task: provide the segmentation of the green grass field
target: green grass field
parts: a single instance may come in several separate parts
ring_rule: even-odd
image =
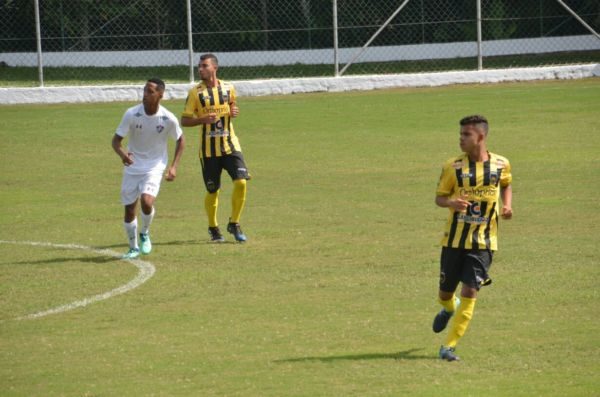
[[[600,215],[597,204],[600,178],[600,79],[579,80],[252,98],[240,98],[241,113],[236,125],[252,175],[242,224],[250,242],[246,244],[208,245],[195,129],[186,129],[188,145],[175,183],[163,183],[151,232],[156,250],[144,259],[157,268],[153,278],[132,291],[77,309],[32,320],[15,319],[114,289],[137,276],[134,265],[92,251],[25,245],[27,241],[82,245],[121,252],[126,250],[119,194],[122,167],[109,142],[128,103],[0,107],[0,240],[22,243],[0,245],[0,396],[594,396],[600,391],[600,333],[598,242]],[[437,311],[438,245],[447,213],[432,203],[442,161],[458,153],[458,121],[463,115],[481,112],[491,120],[490,149],[511,159],[514,178],[514,220],[501,222],[500,247],[492,268],[493,285],[482,290],[471,326],[458,348],[462,362],[444,363],[436,357],[444,336],[431,333],[431,320]],[[219,218],[222,225],[228,220],[231,185],[224,183]],[[178,115],[183,108],[182,101],[163,103]]]

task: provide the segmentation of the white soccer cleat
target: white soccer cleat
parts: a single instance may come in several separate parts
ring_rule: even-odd
[[[146,255],[150,254],[150,253],[152,249],[152,244],[148,233],[140,233],[139,236],[141,252],[142,254]]]
[[[120,258],[123,259],[135,259],[139,257],[140,255],[140,251],[139,249],[132,248]]]

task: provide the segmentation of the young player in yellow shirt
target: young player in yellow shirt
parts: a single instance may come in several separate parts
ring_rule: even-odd
[[[208,218],[208,229],[211,242],[221,243],[225,241],[218,226],[217,213],[222,171],[224,168],[233,180],[232,205],[232,213],[226,230],[233,235],[236,241],[245,242],[248,237],[243,233],[239,222],[246,200],[246,181],[250,179],[240,145],[231,120],[239,115],[239,109],[236,103],[236,93],[233,85],[217,78],[218,62],[217,57],[213,54],[205,54],[200,57],[200,62],[198,66],[201,82],[189,91],[181,121],[183,127],[200,126],[201,135],[200,158],[204,183],[207,190],[205,198],[205,208]]]
[[[441,262],[440,266],[439,301],[443,308],[435,317],[433,323],[433,331],[439,333],[445,329],[449,321],[453,317],[445,343],[441,347],[439,353],[440,358],[449,361],[456,361],[460,359],[455,353],[455,347],[467,329],[473,314],[479,287],[492,283],[488,274],[492,261],[493,252],[497,249],[498,216],[510,220],[512,216],[512,179],[510,163],[506,158],[488,151],[486,144],[489,126],[486,118],[478,115],[464,117],[460,122],[460,147],[464,154],[448,160],[444,165],[436,193],[436,205],[450,209],[442,244]],[[460,298],[454,296],[459,283],[462,283]]]

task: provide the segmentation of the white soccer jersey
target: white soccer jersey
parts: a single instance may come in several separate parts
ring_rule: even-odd
[[[143,103],[128,109],[125,113],[121,122],[116,131],[116,134],[122,137],[128,137],[128,151],[133,153],[133,164],[125,168],[125,173],[132,174],[162,173],[166,168],[168,163],[167,142],[167,138],[170,137],[175,140],[179,139],[182,135],[182,131],[177,118],[168,110],[160,105],[156,114],[149,116],[145,114]]]

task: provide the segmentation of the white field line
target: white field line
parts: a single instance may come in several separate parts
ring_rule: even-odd
[[[137,259],[135,260],[125,260],[138,268],[138,275],[127,283],[109,291],[60,306],[50,309],[16,318],[20,320],[34,319],[75,309],[125,293],[140,286],[151,278],[155,272],[155,266],[149,262]],[[7,244],[37,246],[87,251],[110,257],[120,257],[120,253],[107,249],[97,249],[87,246],[72,244],[56,244],[45,242],[23,241],[10,241],[0,240],[0,244]]]

